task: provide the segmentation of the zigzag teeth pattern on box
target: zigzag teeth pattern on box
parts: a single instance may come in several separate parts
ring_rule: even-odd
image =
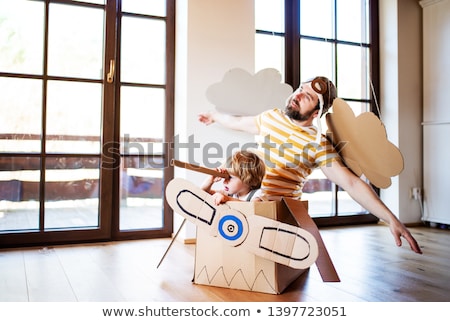
[[[248,280],[242,270],[241,268],[234,272],[232,276],[226,276],[223,266],[219,267],[211,276],[206,266],[203,266],[199,273],[196,276],[196,281],[200,283],[206,285],[223,285],[232,288],[246,289],[241,286],[243,285],[247,286],[246,290],[252,291],[255,289],[255,285],[258,285],[258,289],[268,289],[270,293],[276,293],[276,289],[270,282],[263,270],[258,271],[258,272],[253,280]],[[240,287],[234,287],[234,284],[238,285]]]

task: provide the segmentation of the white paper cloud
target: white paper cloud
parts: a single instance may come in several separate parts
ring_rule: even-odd
[[[207,89],[206,94],[207,99],[214,105],[218,111],[233,115],[256,115],[266,110],[277,107],[284,108],[286,99],[293,91],[292,87],[289,84],[281,83],[281,74],[275,69],[270,68],[262,70],[253,75],[238,67],[227,72],[224,76],[221,82],[213,84]]]

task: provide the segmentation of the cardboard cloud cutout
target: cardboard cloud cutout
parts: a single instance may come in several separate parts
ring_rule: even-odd
[[[284,108],[286,98],[294,91],[289,84],[281,83],[281,74],[275,69],[270,68],[262,70],[253,75],[238,67],[227,72],[224,76],[221,82],[213,84],[207,89],[206,94],[207,99],[214,105],[218,111],[228,114],[235,115],[256,115],[266,110],[277,107]]]
[[[333,112],[326,115],[326,119],[328,127],[328,131],[327,135],[334,145],[348,167],[358,176],[364,175],[372,184],[379,188],[388,188],[391,184],[391,177],[398,175],[403,169],[404,164],[402,155],[399,149],[387,139],[385,127],[377,116],[370,112],[363,113],[356,117],[349,105],[342,99],[336,98],[333,103]]]

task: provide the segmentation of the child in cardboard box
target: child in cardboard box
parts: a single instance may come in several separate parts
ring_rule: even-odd
[[[216,205],[230,201],[262,201],[263,199],[261,189],[260,189],[262,180],[265,174],[265,164],[255,153],[248,151],[237,151],[227,160],[223,167],[216,169],[221,172],[226,172],[231,176],[227,179],[210,175],[206,178],[201,187],[205,191],[209,193],[213,196]],[[217,191],[212,189],[213,184],[219,181],[223,179],[223,190]]]

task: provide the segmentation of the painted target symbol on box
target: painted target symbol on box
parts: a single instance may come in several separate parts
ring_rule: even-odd
[[[220,236],[233,246],[237,246],[241,244],[246,238],[248,233],[248,224],[245,216],[241,213],[233,209],[229,209],[220,219],[218,225],[218,229]]]

